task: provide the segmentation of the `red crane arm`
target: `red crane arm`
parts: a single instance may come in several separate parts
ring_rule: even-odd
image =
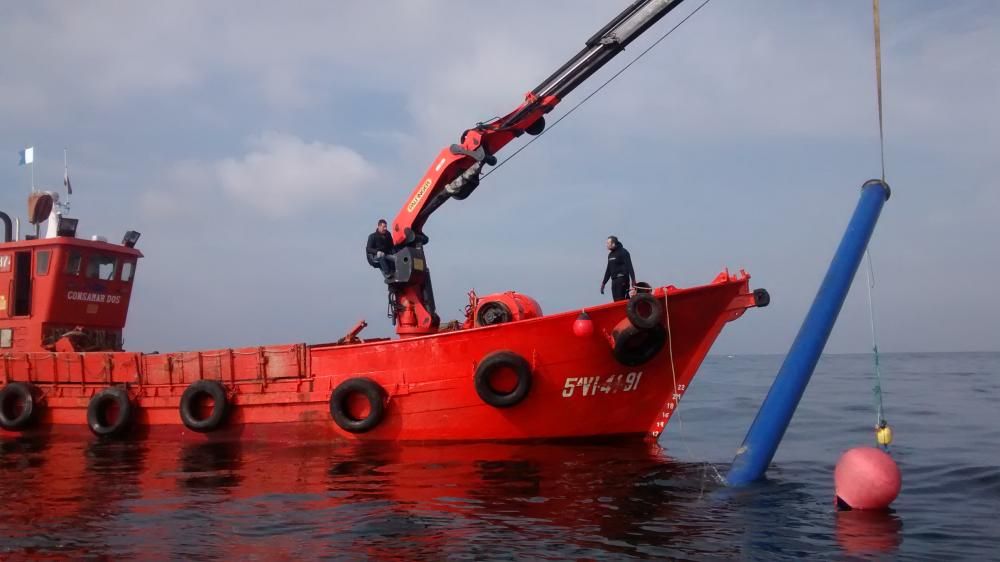
[[[538,135],[544,126],[544,121],[540,119],[560,102],[558,97],[551,95],[541,99],[532,92],[527,94],[524,103],[506,116],[468,130],[462,134],[460,143],[442,149],[410,195],[405,204],[393,221],[392,232],[394,243],[398,246],[408,245],[421,238],[423,226],[430,214],[449,198],[464,199],[475,189],[483,165],[496,163],[495,154],[510,142],[525,132]]]
[[[495,154],[515,138],[526,132],[532,135],[540,134],[545,128],[544,115],[550,111],[568,94],[619,53],[632,41],[680,4],[684,0],[636,0],[590,38],[581,51],[525,96],[524,102],[510,113],[487,123],[480,123],[462,133],[459,143],[442,149],[412,192],[393,221],[391,230],[395,251],[393,255],[394,270],[386,280],[390,287],[390,313],[401,336],[413,336],[437,332],[439,323],[423,246],[428,240],[422,229],[430,215],[449,198],[466,199],[478,185],[483,165],[495,165],[497,161]]]

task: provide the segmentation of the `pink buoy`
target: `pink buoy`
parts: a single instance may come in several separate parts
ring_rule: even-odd
[[[592,335],[594,330],[593,326],[593,322],[585,311],[582,311],[574,322],[572,328],[574,334],[578,337],[588,337]]]
[[[868,510],[886,509],[898,495],[901,487],[901,474],[894,460],[885,452],[879,449],[870,447],[859,447],[847,451],[839,458],[834,475],[836,498],[851,509]]]

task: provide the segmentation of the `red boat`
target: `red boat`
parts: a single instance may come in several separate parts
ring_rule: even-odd
[[[465,199],[477,188],[484,166],[497,165],[496,153],[521,134],[538,135],[546,129],[544,117],[560,100],[678,4],[681,0],[638,0],[601,29],[577,55],[527,95],[523,103],[507,115],[463,132],[459,143],[441,150],[392,223],[392,250],[381,257],[397,339],[362,339],[363,320],[337,342],[147,354],[122,350],[122,336],[140,252],[135,247],[140,234],[130,230],[119,244],[75,238],[76,220],[62,216],[56,193],[34,193],[29,203],[29,221],[37,232],[19,240],[6,213],[0,264],[0,426],[5,433],[69,431],[86,427],[97,436],[164,435],[421,441],[504,440],[658,436],[723,326],[750,307],[767,305],[769,298],[765,290],[750,291],[748,274],[723,271],[709,284],[690,288],[638,286],[630,299],[546,316],[536,300],[514,291],[470,298],[465,320],[442,325],[435,311],[423,227],[432,212],[449,199]]]

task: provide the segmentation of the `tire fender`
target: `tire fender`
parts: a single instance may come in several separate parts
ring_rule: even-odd
[[[498,408],[506,408],[514,406],[524,400],[530,392],[532,381],[531,367],[527,360],[512,351],[503,350],[488,354],[477,366],[474,377],[475,388],[480,398],[486,403]],[[491,385],[490,379],[495,372],[504,367],[511,369],[517,377],[518,381],[514,389],[507,393],[499,392]]]
[[[203,433],[213,431],[222,426],[229,412],[229,403],[224,386],[220,382],[212,380],[201,380],[193,383],[184,391],[179,406],[180,417],[184,425],[191,430]],[[197,409],[197,400],[204,396],[210,397],[214,403],[211,413],[203,419],[199,419]]]
[[[643,330],[650,330],[662,324],[664,314],[663,307],[659,300],[649,293],[638,293],[628,300],[626,307],[626,315],[630,322],[636,327]]]
[[[118,386],[104,389],[94,395],[89,402],[87,410],[87,423],[92,433],[99,437],[115,437],[124,434],[131,426],[134,420],[135,408],[125,388]],[[110,424],[107,419],[107,410],[112,404],[117,405],[118,411],[117,418]]]
[[[41,412],[36,397],[41,394],[33,384],[21,382],[10,382],[0,392],[0,427],[6,430],[19,431],[30,427],[39,417]],[[21,407],[19,411],[14,410],[19,401]]]
[[[336,387],[331,394],[329,405],[332,418],[337,425],[346,431],[357,434],[368,432],[375,428],[383,421],[386,411],[386,392],[379,384],[369,378],[357,377],[345,380]],[[366,417],[359,419],[355,418],[348,412],[347,401],[353,394],[361,394],[369,403],[369,412]]]
[[[651,329],[641,329],[632,324],[630,320],[626,318],[619,322],[613,330],[611,335],[612,339],[612,352],[616,360],[624,366],[639,366],[654,358],[664,347],[669,336],[665,327],[661,324],[657,324]]]

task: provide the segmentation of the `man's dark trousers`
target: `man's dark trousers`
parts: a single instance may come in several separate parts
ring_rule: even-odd
[[[629,280],[627,276],[623,275],[618,277],[613,278],[611,283],[612,293],[614,301],[626,300],[628,298],[629,284]]]

